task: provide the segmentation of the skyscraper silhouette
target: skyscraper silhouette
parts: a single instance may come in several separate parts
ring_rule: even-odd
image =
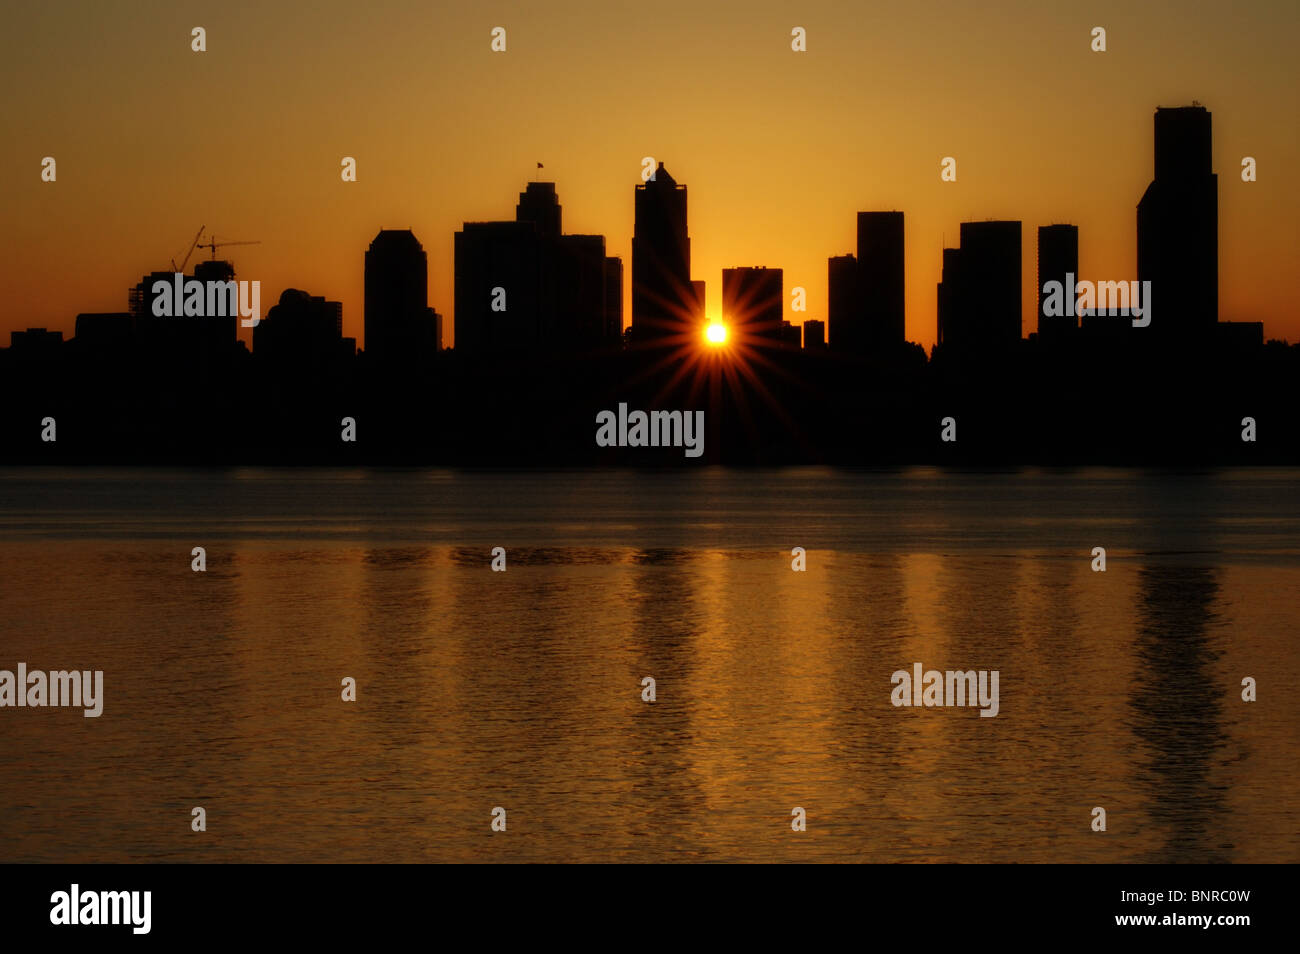
[[[762,347],[771,347],[783,340],[783,269],[758,266],[722,269],[722,298],[723,320],[727,324],[731,338],[736,343]]]
[[[859,212],[857,218],[857,258],[859,273],[858,293],[860,297],[863,326],[862,342],[868,354],[885,355],[905,342],[905,293],[904,216],[901,211]]]
[[[777,336],[777,340],[781,347],[793,350],[798,350],[802,349],[803,333],[803,326],[782,320]]]
[[[961,283],[961,248],[943,248],[942,253],[941,277],[937,287],[937,314],[936,345],[941,346],[948,350],[959,350],[961,345],[961,330],[955,315],[955,311],[958,298],[957,291]]]
[[[1072,304],[1064,301],[1069,292],[1067,285],[1067,274],[1073,275],[1076,283],[1079,277],[1078,242],[1078,226],[1065,224],[1039,226],[1037,240],[1037,297],[1038,301],[1037,334],[1043,342],[1059,342],[1065,340],[1071,332],[1078,328],[1079,319]],[[1052,281],[1061,283],[1062,314],[1048,316],[1044,314],[1044,301],[1049,297],[1043,290],[1045,284]]]
[[[516,210],[516,221],[522,222],[529,221],[535,224],[539,235],[551,238],[558,238],[562,233],[562,212],[554,182],[537,182],[528,183],[525,192],[520,194]]]
[[[832,350],[850,353],[862,353],[865,349],[859,289],[859,272],[854,254],[841,255],[828,258],[828,291],[827,344]]]
[[[542,251],[535,223],[529,221],[467,222],[454,238],[455,274],[455,351],[464,354],[536,348],[542,340],[540,314]]]
[[[1138,204],[1138,281],[1150,281],[1153,300],[1151,334],[1156,337],[1188,343],[1204,343],[1214,331],[1218,318],[1217,177],[1212,170],[1211,114],[1204,107],[1157,108],[1154,117],[1155,175]]]
[[[807,319],[802,323],[803,333],[803,347],[807,350],[817,350],[824,349],[826,344],[825,333],[825,322],[817,319]]]
[[[960,249],[944,249],[942,278],[938,291],[939,319],[939,337],[946,351],[962,354],[1008,352],[1021,339],[1021,221],[986,221],[962,223],[960,227]]]
[[[687,334],[704,319],[690,275],[690,241],[687,229],[687,191],[685,186],[679,186],[660,162],[652,178],[636,187],[634,236],[632,242],[632,329],[634,342],[648,342]]]
[[[436,340],[437,322],[429,308],[427,298],[428,279],[426,254],[418,240],[410,230],[381,230],[372,242],[365,255],[364,322],[364,348],[368,365],[375,370],[411,371],[427,363],[441,343]]]
[[[829,303],[828,318],[829,347],[842,353],[883,358],[905,342],[905,270],[903,213],[898,211],[859,212],[857,216],[857,255],[834,256],[828,260]]]
[[[515,221],[468,223],[455,236],[455,300],[456,350],[466,353],[535,349],[583,350],[619,340],[622,320],[622,264],[619,258],[606,256],[605,238],[600,235],[562,235],[562,212],[554,182],[531,182],[520,196]]]
[[[593,347],[601,343],[607,332],[606,310],[609,291],[607,287],[605,238],[601,235],[538,236],[544,249],[542,278],[543,288],[540,313],[542,342],[547,345],[573,350]]]

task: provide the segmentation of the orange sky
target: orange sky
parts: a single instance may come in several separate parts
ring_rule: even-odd
[[[647,5],[398,2],[209,3],[150,0],[115,5],[85,1],[7,6],[0,15],[0,74],[5,91],[0,218],[0,332],[40,325],[71,333],[77,312],[125,310],[127,286],[183,255],[200,224],[219,237],[262,242],[228,250],[241,279],[261,280],[264,312],[287,286],[344,302],[344,333],[362,339],[363,252],[380,227],[413,228],[429,255],[430,303],[446,316],[446,344],[452,344],[452,235],[463,221],[508,218],[539,160],[558,188],[567,232],[601,233],[629,276],[633,199],[643,156],[655,156],[689,189],[694,278],[707,280],[709,312],[719,312],[722,267],[757,264],[785,269],[788,320],[826,317],[826,257],[853,250],[857,209],[901,209],[906,213],[908,338],[932,345],[941,246],[955,245],[960,221],[1007,217],[1024,221],[1024,331],[1034,330],[1035,226],[1057,221],[1080,225],[1082,278],[1135,279],[1135,207],[1151,175],[1153,108],[1201,101],[1212,113],[1220,208],[1220,318],[1264,321],[1266,336],[1300,340],[1300,185],[1300,96],[1294,52],[1300,42],[1300,3],[1014,2],[986,9],[958,0],[877,6],[856,2],[663,2]],[[807,315],[789,313],[789,288],[807,288]],[[344,184],[338,174],[343,155],[358,159],[358,183]],[[957,157],[958,182],[939,181],[942,156]],[[57,183],[39,181],[43,156],[57,158]],[[1258,159],[1258,182],[1239,180],[1244,155]],[[1107,28],[1108,52],[1090,52],[1090,30]],[[507,28],[507,52],[489,51],[492,27]],[[793,26],[806,28],[808,53],[789,50]],[[207,53],[189,49],[193,26],[207,29]]]

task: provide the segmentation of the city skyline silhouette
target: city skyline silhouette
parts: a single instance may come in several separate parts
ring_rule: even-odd
[[[1138,205],[1138,276],[1170,273],[1158,283],[1170,294],[1168,309],[1176,314],[1200,311],[1190,324],[1209,325],[1218,321],[1218,185],[1212,166],[1211,113],[1197,104],[1184,107],[1156,107],[1155,121],[1156,174]],[[747,316],[736,316],[736,296],[727,292],[728,277],[739,279],[736,266],[722,268],[722,309],[709,308],[704,292],[708,279],[693,279],[685,186],[679,185],[660,160],[655,170],[645,166],[636,193],[632,260],[644,273],[631,275],[632,315],[642,315],[640,334],[623,317],[622,258],[604,255],[605,235],[584,237],[599,242],[603,262],[587,301],[556,302],[562,312],[592,311],[591,327],[569,345],[584,346],[628,332],[635,338],[655,337],[667,320],[748,322]],[[790,310],[803,320],[812,320],[840,328],[834,346],[861,353],[884,343],[906,341],[904,211],[857,211],[857,251],[829,257],[826,301],[809,304],[806,289]],[[500,346],[509,336],[503,329],[494,345],[482,294],[471,295],[465,286],[485,281],[524,284],[509,268],[483,269],[472,278],[461,268],[490,249],[522,240],[532,233],[570,247],[585,236],[561,233],[562,209],[555,182],[536,179],[520,193],[515,219],[500,222],[468,221],[456,236],[456,298],[465,345],[476,351]],[[438,349],[455,344],[446,340],[456,326],[428,303],[428,258],[413,230],[382,227],[371,246],[403,240],[413,244],[419,270],[395,270],[385,279],[371,273],[371,253],[367,254],[364,315],[387,308],[387,302],[371,297],[395,295],[422,299],[416,310],[430,309],[431,326],[425,333]],[[1079,270],[1079,224],[1055,222],[1039,226],[1035,293],[1040,305],[1032,320],[1042,333],[1044,279],[1093,280]],[[261,242],[200,242],[202,227],[178,267],[150,272],[132,291],[128,310],[133,314],[148,312],[149,284],[182,271],[197,245],[212,249],[211,261],[197,261],[188,278],[223,281],[235,277],[233,263],[216,260],[216,247]],[[1019,296],[1020,235],[1021,220],[1005,220],[1002,239],[1006,276],[999,297]],[[562,272],[568,261],[589,258],[589,253],[573,247],[561,254],[549,253],[527,267],[553,274],[552,284],[581,287],[587,280],[581,272]],[[997,225],[990,219],[960,222],[960,232],[971,236],[974,271],[985,281],[999,270],[978,259]],[[418,346],[407,333],[394,345],[386,344],[382,326],[367,324],[363,334],[373,339],[372,353]],[[1002,334],[1007,340],[1035,335],[1034,325],[1022,329],[1016,314],[1005,314]],[[775,328],[784,320],[786,302],[764,302],[765,322]],[[943,343],[944,270],[940,271],[935,343]],[[943,269],[953,267],[961,244],[943,250]],[[1051,334],[1059,334],[1067,322],[1048,319]],[[854,323],[847,316],[864,308],[872,312]],[[755,265],[781,275],[782,265]],[[29,333],[51,329],[30,326],[15,330]],[[1183,282],[1181,269],[1202,285]],[[507,250],[506,257],[538,253]],[[541,336],[554,337],[560,329],[550,328]],[[1187,185],[1198,176],[1206,185]],[[1045,270],[1043,256],[1054,260]]]
[[[363,341],[363,270],[354,249],[382,228],[413,229],[429,255],[429,302],[446,320],[445,344],[454,340],[454,233],[466,221],[511,219],[516,196],[541,162],[563,196],[567,231],[607,236],[606,254],[630,263],[634,211],[625,194],[649,154],[692,188],[692,255],[714,313],[721,307],[721,268],[762,264],[783,268],[786,286],[805,286],[814,320],[827,298],[825,259],[856,248],[856,224],[845,208],[907,212],[907,339],[932,346],[941,248],[955,246],[959,222],[996,219],[1079,224],[1081,258],[1097,277],[1133,277],[1135,208],[1151,172],[1150,109],[1201,99],[1219,116],[1214,147],[1222,204],[1221,317],[1278,322],[1269,337],[1300,339],[1297,291],[1285,277],[1300,251],[1300,191],[1286,173],[1300,158],[1292,115],[1296,93],[1287,71],[1298,19],[1291,4],[1260,4],[1230,16],[1214,7],[1179,9],[1182,42],[1166,42],[1171,11],[1092,2],[978,12],[947,1],[868,25],[844,2],[812,2],[799,10],[809,51],[790,50],[791,12],[763,0],[724,22],[684,4],[666,2],[648,22],[634,11],[609,11],[591,41],[583,12],[566,2],[501,17],[511,34],[508,52],[491,52],[488,16],[453,6],[437,11],[395,0],[373,21],[328,0],[316,8],[335,28],[308,31],[286,10],[239,11],[179,4],[119,23],[75,2],[13,12],[0,68],[12,80],[15,145],[0,161],[13,200],[0,213],[8,254],[0,257],[0,335],[37,326],[73,334],[76,313],[120,311],[119,282],[179,260],[200,223],[224,239],[261,241],[236,250],[240,272],[262,279],[269,299],[291,286],[344,304],[344,335]],[[1033,242],[1022,247],[1023,325],[1033,330]],[[169,98],[196,106],[159,116],[150,98],[165,89]],[[193,25],[205,24],[211,41],[203,54],[189,49]],[[1093,22],[1110,30],[1106,53],[1090,50]],[[1241,157],[1258,158],[1258,182],[1239,181]],[[338,163],[349,155],[357,160],[357,182],[341,182]],[[946,155],[957,159],[957,181],[941,182],[938,165]],[[337,85],[309,79],[323,62],[340,71]],[[57,182],[39,180],[42,156],[59,160]],[[219,120],[209,105],[226,98],[240,108]],[[624,314],[631,316],[630,278],[625,276]]]
[[[428,254],[412,230],[381,229],[365,253],[365,350],[343,334],[343,305],[305,289],[287,288],[253,329],[252,352],[236,336],[247,297],[232,263],[214,258],[196,264],[190,277],[155,271],[128,288],[128,312],[79,314],[73,339],[40,329],[14,332],[3,354],[11,459],[44,460],[32,423],[42,421],[40,444],[58,443],[43,425],[62,407],[67,453],[87,459],[164,460],[181,433],[201,459],[224,463],[263,458],[319,462],[395,460],[584,463],[638,458],[594,452],[581,422],[616,407],[708,412],[712,462],[1165,462],[1280,461],[1295,458],[1297,423],[1284,412],[1300,349],[1265,338],[1263,324],[1218,320],[1218,193],[1211,162],[1212,115],[1200,106],[1155,109],[1153,127],[1156,164],[1137,214],[1138,282],[1122,278],[1110,290],[1125,314],[1106,313],[1099,282],[1096,314],[1053,313],[1049,295],[1035,295],[1039,329],[1022,336],[1022,221],[962,222],[957,247],[944,249],[936,293],[938,342],[930,354],[905,338],[906,211],[857,210],[857,252],[827,258],[829,300],[823,323],[805,347],[800,327],[783,320],[784,271],[774,263],[722,270],[724,342],[708,334],[707,285],[692,266],[688,189],[660,162],[635,188],[630,321],[622,316],[624,262],[606,254],[605,236],[564,233],[562,204],[554,183],[534,180],[520,193],[514,220],[464,223],[455,243],[457,349],[442,350],[443,317],[428,301]],[[1073,290],[1081,265],[1077,226],[1039,226],[1036,278]],[[974,421],[975,440],[945,449],[934,444],[934,423],[942,422],[941,443],[954,445],[959,408]],[[865,420],[876,434],[865,448],[837,422]],[[223,394],[237,394],[255,420],[222,413]],[[1133,414],[1132,394],[1147,394],[1162,420]],[[189,400],[160,407],[158,393],[189,393]],[[1019,415],[1013,402],[1028,389],[1037,403]],[[489,393],[471,404],[455,397],[476,388]],[[1219,400],[1208,384],[1228,388],[1236,403]]]

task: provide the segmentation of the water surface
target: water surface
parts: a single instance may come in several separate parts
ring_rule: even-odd
[[[1300,471],[1169,473],[1116,470],[980,472],[697,469],[677,472],[209,471],[0,470],[0,668],[103,669],[106,700],[99,720],[68,709],[0,709],[0,861],[458,861],[463,860],[1300,861],[1296,615],[1300,581]],[[894,708],[890,674],[912,667],[1000,671],[1000,715],[981,719],[976,708]],[[1259,679],[1259,702],[1241,702],[1242,677]],[[342,677],[358,680],[357,702],[340,701]],[[190,571],[192,547],[206,547],[207,572]],[[208,831],[190,831],[192,807],[207,809]],[[806,548],[807,572],[791,572],[791,548]],[[1094,806],[1107,809],[1108,831],[1089,830]],[[507,549],[507,572],[488,569],[495,546]],[[790,831],[793,807],[807,810],[808,831]],[[1093,547],[1107,548],[1107,572],[1091,571]],[[507,809],[507,832],[489,830],[495,806]],[[657,701],[641,701],[642,677],[657,680]]]

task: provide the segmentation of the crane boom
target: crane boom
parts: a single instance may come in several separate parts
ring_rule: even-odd
[[[212,241],[205,243],[198,243],[197,247],[211,249],[212,255],[212,260],[215,261],[215,253],[217,248],[222,247],[240,245],[244,245],[261,244],[260,240],[246,241],[231,241],[217,242],[215,235]]]
[[[178,267],[173,259],[171,263],[174,272],[183,272],[185,267],[193,253],[206,226],[201,225],[193,240],[189,249],[184,258]]]

